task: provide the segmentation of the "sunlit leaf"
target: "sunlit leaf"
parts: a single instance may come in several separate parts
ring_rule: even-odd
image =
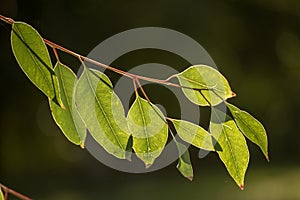
[[[216,138],[222,149],[222,151],[217,151],[220,158],[225,165],[229,173],[241,189],[245,188],[244,187],[244,179],[246,171],[248,166],[249,160],[249,153],[246,141],[243,135],[239,130],[234,121],[226,114],[213,108],[212,116],[212,120],[210,124],[210,131],[212,135]]]
[[[60,128],[64,134],[72,143],[84,146],[84,142],[86,135],[86,129],[84,123],[81,119],[77,110],[73,102],[73,94],[76,81],[76,76],[71,69],[64,65],[58,62],[55,67],[54,71],[57,76],[59,88],[60,96],[64,106],[66,107],[62,108],[56,104],[53,100],[49,99],[50,107],[54,119],[56,123]]]
[[[205,106],[212,106],[216,105],[229,98],[230,98],[236,95],[232,92],[229,84],[225,77],[215,69],[211,67],[204,65],[196,65],[191,67],[190,67],[181,73],[177,75],[181,86],[183,86],[182,90],[189,100],[198,105]]]
[[[47,96],[52,100],[55,96],[55,90],[52,78],[53,73],[51,62],[48,51],[45,44],[43,40],[37,31],[29,25],[25,23],[21,22],[15,22],[12,26],[11,39],[12,49],[16,59],[18,63],[24,72],[31,81]]]
[[[193,179],[193,168],[190,160],[190,156],[188,148],[184,145],[178,142],[176,142],[176,143],[180,157],[179,155],[179,161],[177,167],[177,168],[182,175],[188,179],[192,181]]]
[[[176,131],[181,139],[199,148],[207,150],[214,151],[215,149],[212,141],[212,137],[211,134],[206,131],[206,130],[199,126],[187,121],[181,120],[170,119],[174,125]]]
[[[0,200],[5,200],[4,197],[3,192],[2,194],[1,186],[0,189]]]
[[[145,163],[146,167],[150,167],[153,163],[156,158],[160,155],[167,141],[168,135],[168,128],[166,123],[164,120],[164,116],[157,106],[151,103],[150,103],[138,96],[137,96],[128,113],[128,124],[130,131],[133,136],[133,148],[137,156]]]
[[[130,155],[126,152],[128,141],[130,136],[124,112],[123,106],[120,100],[113,90],[112,85],[108,77],[99,71],[91,69],[85,68],[76,85],[75,94],[75,102],[79,112],[86,126],[95,140],[109,153],[121,159],[128,158],[125,156]]]
[[[233,116],[236,123],[238,127],[241,131],[249,140],[258,145],[264,154],[267,160],[269,160],[268,155],[268,144],[266,131],[261,123],[248,113],[242,110],[231,104],[227,103],[226,104]]]

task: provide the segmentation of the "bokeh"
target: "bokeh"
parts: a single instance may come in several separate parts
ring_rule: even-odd
[[[195,174],[194,182],[187,181],[176,171],[176,162],[164,169],[146,174],[129,174],[110,169],[96,160],[86,151],[69,143],[52,120],[46,98],[24,75],[13,56],[10,45],[10,26],[1,22],[0,31],[0,82],[1,99],[0,104],[0,182],[35,199],[60,199],[64,200],[97,199],[205,199],[300,199],[300,144],[299,102],[300,80],[300,2],[296,0],[285,1],[251,0],[240,1],[236,0],[185,1],[171,0],[158,1],[84,0],[73,1],[67,0],[26,0],[0,0],[0,13],[16,20],[24,21],[33,25],[44,37],[86,56],[98,44],[110,36],[129,29],[149,26],[170,28],[188,35],[197,41],[208,51],[220,70],[228,79],[237,97],[230,101],[253,115],[263,123],[267,131],[269,139],[270,163],[266,162],[258,147],[248,141],[251,156],[250,163],[245,182],[245,191],[240,191],[228,174],[216,154],[212,153],[199,160],[197,148],[190,148]],[[114,67],[126,70],[148,62],[155,62],[169,65],[180,71],[189,66],[187,62],[170,53],[157,50],[144,50],[129,53],[121,57],[113,63]],[[168,91],[158,87],[146,88],[153,100],[162,105],[172,101],[168,96]],[[74,70],[78,69],[81,63],[67,54],[60,53],[61,59]],[[114,74],[110,74],[114,83],[121,77]],[[178,109],[174,103],[173,116]],[[207,115],[207,110],[202,108],[203,116]],[[205,125],[207,121],[204,117],[201,123]],[[172,106],[168,111],[172,114]]]

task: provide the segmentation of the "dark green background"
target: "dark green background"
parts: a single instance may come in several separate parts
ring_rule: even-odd
[[[194,182],[190,182],[180,176],[175,167],[176,163],[165,169],[147,174],[129,174],[110,169],[93,158],[88,152],[77,147],[67,141],[51,119],[46,98],[29,81],[18,66],[13,56],[10,45],[10,27],[1,22],[0,31],[0,65],[1,69],[0,80],[1,101],[0,108],[0,182],[35,199],[133,199],[268,199],[300,199],[300,147],[299,99],[300,77],[300,2],[296,0],[284,1],[250,0],[240,1],[236,0],[218,1],[214,0],[200,1],[178,1],[174,0],[148,1],[138,1],[56,0],[48,1],[0,0],[0,13],[18,20],[27,22],[36,28],[44,37],[84,55],[88,54],[98,43],[119,32],[138,27],[151,26],[170,28],[181,32],[195,39],[209,52],[221,72],[228,78],[237,97],[231,101],[256,116],[265,126],[268,133],[271,163],[267,163],[257,147],[248,142],[251,154],[251,159],[245,182],[245,191],[240,191],[228,174],[216,155],[212,153],[203,159],[197,159],[197,149],[191,149],[195,174]],[[116,67],[127,70],[134,66],[148,62],[160,62],[181,70],[189,66],[174,55],[158,51],[141,51],[123,57],[114,63]],[[65,63],[77,69],[80,65],[75,59],[64,54],[60,54]],[[151,92],[155,95],[166,99],[165,93]],[[115,82],[119,77],[113,76]]]

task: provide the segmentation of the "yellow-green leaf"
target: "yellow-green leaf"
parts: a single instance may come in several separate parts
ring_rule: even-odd
[[[213,106],[218,104],[229,98],[230,98],[236,95],[232,92],[229,84],[225,77],[222,74],[212,67],[204,65],[196,65],[190,67],[184,71],[177,75],[181,86],[183,86],[182,90],[189,100],[194,103],[201,106]]]
[[[16,59],[21,68],[27,76],[32,82],[35,85],[47,96],[52,100],[55,96],[55,90],[53,82],[52,75],[54,74],[49,54],[45,44],[42,38],[39,34],[34,28],[27,24],[22,22],[15,22],[12,26],[11,39],[12,49]]]
[[[58,81],[58,86],[59,95],[64,106],[64,109],[57,105],[57,103],[50,99],[49,100],[50,108],[54,119],[56,123],[60,128],[66,137],[73,143],[84,147],[84,141],[86,137],[86,130],[85,125],[80,116],[77,110],[73,101],[73,94],[76,81],[76,76],[71,69],[64,65],[58,62],[56,65],[54,70]]]
[[[230,118],[227,114],[217,110],[213,108],[212,116],[212,120],[210,124],[210,131],[212,135],[216,138],[222,149],[223,150],[217,152],[220,158],[224,164],[227,170],[231,176],[242,190],[244,187],[244,180],[249,161],[249,153],[246,141],[243,135],[239,130],[232,118]]]
[[[178,142],[176,142],[176,143],[180,157],[179,155],[179,161],[177,165],[177,168],[182,175],[191,181],[193,180],[193,168],[190,160],[190,156],[188,148],[184,145]]]
[[[0,186],[0,200],[5,200],[4,197],[4,196],[1,189],[2,189]]]
[[[123,106],[120,100],[113,90],[112,85],[108,77],[99,71],[91,69],[85,68],[76,85],[75,94],[75,102],[79,112],[86,126],[95,140],[109,153],[119,158],[124,159],[129,155],[126,150],[128,141],[130,136],[124,112]]]
[[[233,116],[236,123],[238,127],[245,136],[251,141],[260,147],[260,148],[264,154],[267,160],[269,160],[268,155],[268,145],[267,134],[262,124],[256,119],[248,113],[245,111],[241,110],[232,104],[226,103],[226,104]]]
[[[129,111],[127,116],[129,129],[133,137],[133,148],[137,156],[145,163],[146,167],[150,167],[154,162],[154,161],[161,153],[167,141],[168,135],[168,128],[166,122],[165,122],[163,113],[159,109],[158,107],[142,98],[137,96]]]
[[[211,134],[209,133],[203,128],[190,122],[184,120],[180,120],[170,119],[174,125],[176,131],[181,139],[199,148],[211,151],[215,151],[215,149],[213,143]]]

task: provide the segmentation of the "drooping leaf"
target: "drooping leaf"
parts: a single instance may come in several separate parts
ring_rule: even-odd
[[[229,84],[225,77],[222,74],[212,67],[204,65],[196,65],[190,67],[177,75],[181,86],[183,86],[182,90],[189,100],[194,103],[201,106],[212,106],[216,105],[229,98],[230,98],[236,95],[232,92]]]
[[[220,158],[224,164],[227,170],[232,177],[241,189],[245,188],[244,187],[244,179],[246,171],[248,166],[249,160],[249,153],[246,141],[243,135],[239,130],[232,118],[230,118],[227,114],[217,110],[213,108],[212,116],[212,120],[210,124],[210,131],[212,135],[216,138],[222,149],[222,151],[217,151]]]
[[[21,68],[27,76],[32,82],[35,85],[47,96],[52,100],[55,96],[55,90],[52,78],[53,73],[51,62],[48,51],[45,44],[43,40],[39,34],[34,28],[27,24],[22,22],[15,22],[12,26],[11,39],[12,49],[16,59]]]
[[[0,200],[5,200],[4,197],[4,196],[1,189],[2,189],[0,186]]]
[[[66,107],[62,108],[56,104],[53,100],[49,99],[50,108],[54,119],[56,123],[60,128],[66,137],[73,143],[84,147],[84,143],[86,135],[86,130],[85,125],[80,116],[77,110],[73,101],[73,94],[76,81],[76,76],[71,69],[64,65],[58,62],[54,69],[56,76],[58,80],[58,84],[59,88],[56,90],[60,92],[59,96],[61,97],[62,103]]]
[[[199,148],[211,151],[215,151],[215,149],[213,143],[211,134],[209,133],[203,128],[190,122],[183,120],[170,119],[174,125],[176,131],[181,139]]]
[[[125,156],[130,155],[126,152],[128,140],[130,136],[124,112],[123,106],[120,100],[113,90],[112,85],[108,77],[99,71],[91,69],[85,68],[76,85],[75,94],[75,102],[79,112],[86,126],[95,140],[109,153],[121,159],[128,158]]]
[[[154,161],[161,153],[167,141],[168,135],[168,128],[166,123],[164,120],[164,116],[158,107],[142,98],[137,96],[129,111],[127,116],[129,129],[133,137],[133,148],[137,156],[145,163],[146,167],[150,167],[154,162]]]
[[[191,181],[193,180],[193,168],[190,160],[190,156],[188,148],[182,144],[178,142],[176,142],[176,143],[180,157],[179,155],[179,161],[177,165],[177,168],[182,175]]]
[[[226,104],[233,116],[236,123],[238,127],[245,136],[251,141],[260,147],[260,148],[264,154],[267,160],[269,160],[268,155],[268,146],[267,135],[265,130],[262,124],[256,119],[248,113],[242,110],[231,104],[227,103]]]

